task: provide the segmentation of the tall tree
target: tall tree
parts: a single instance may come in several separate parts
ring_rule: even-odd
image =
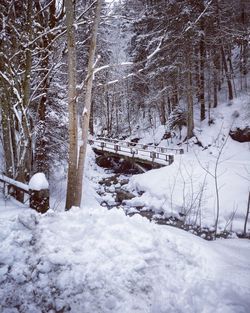
[[[96,47],[98,28],[100,21],[102,2],[102,0],[97,0],[95,15],[92,28],[92,32],[89,51],[88,62],[87,76],[85,81],[86,83],[85,99],[84,104],[84,109],[81,117],[82,127],[82,142],[80,147],[78,164],[77,173],[77,180],[75,202],[76,206],[80,206],[82,197],[83,182],[84,170],[84,166],[86,157],[88,138],[89,125],[90,119],[92,99],[92,91],[94,70],[94,66]]]
[[[85,80],[86,87],[85,88],[84,107],[81,119],[82,123],[82,140],[78,156],[78,124],[77,101],[78,91],[77,93],[76,76],[76,46],[74,30],[74,8],[72,0],[65,0],[66,13],[67,33],[68,59],[68,96],[69,118],[69,153],[68,176],[67,185],[66,210],[68,210],[73,206],[80,206],[81,202],[84,170],[84,165],[88,140],[88,133],[91,108],[94,62],[96,46],[98,27],[100,19],[102,0],[96,0],[96,8],[95,15],[92,27],[92,33],[89,50],[87,76]]]
[[[66,210],[70,209],[71,207],[75,205],[75,197],[77,178],[76,180],[77,170],[78,148],[78,121],[77,110],[76,69],[76,46],[74,28],[74,8],[72,0],[65,0],[66,15],[67,35],[68,61],[68,100],[69,122],[69,153],[68,170],[67,187],[66,206]]]

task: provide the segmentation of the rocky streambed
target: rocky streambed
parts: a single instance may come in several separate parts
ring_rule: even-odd
[[[97,193],[101,196],[101,205],[109,209],[117,208],[118,209],[122,209],[126,215],[132,216],[138,214],[157,224],[171,226],[179,228],[194,234],[208,240],[215,240],[215,233],[213,229],[186,223],[185,216],[181,213],[177,216],[166,216],[164,212],[159,211],[157,213],[144,205],[131,205],[130,200],[136,197],[139,199],[143,194],[143,191],[135,192],[131,192],[128,187],[129,181],[133,174],[138,174],[138,169],[132,167],[124,161],[116,162],[109,162],[111,166],[107,166],[108,161],[103,164],[110,176],[103,178],[99,181]],[[227,238],[237,235],[238,237],[242,237],[242,234],[236,234],[226,230],[221,230],[216,236],[216,237]]]
[[[97,192],[101,197],[101,205],[109,209],[117,208],[118,209],[122,209],[126,215],[132,216],[138,214],[157,224],[171,226],[179,228],[192,233],[203,238],[207,240],[214,240],[214,232],[207,228],[202,228],[196,225],[189,225],[184,222],[184,217],[181,213],[179,218],[175,216],[166,217],[162,211],[157,213],[144,206],[131,206],[128,201],[136,197],[139,197],[144,193],[142,192],[135,194],[128,190],[127,186],[129,182],[131,175],[117,174],[104,178],[99,181],[99,188]],[[230,233],[226,232],[220,234],[220,237],[228,237]]]

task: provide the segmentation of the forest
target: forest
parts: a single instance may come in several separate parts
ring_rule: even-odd
[[[250,1],[244,0],[0,0],[0,251],[0,313],[91,313],[170,313],[185,312],[248,313],[250,305],[250,216]]]

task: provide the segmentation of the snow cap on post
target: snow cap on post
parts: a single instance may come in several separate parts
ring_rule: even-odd
[[[49,208],[49,184],[44,173],[35,173],[31,178],[29,183],[30,201],[30,207],[41,213],[45,213]]]
[[[49,184],[46,178],[45,174],[40,172],[41,173],[37,173],[32,176],[29,182],[29,189],[38,191],[42,190],[47,189],[49,188]]]

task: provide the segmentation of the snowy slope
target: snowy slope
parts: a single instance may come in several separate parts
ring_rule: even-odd
[[[214,125],[208,126],[205,120],[198,128],[197,124],[195,130],[196,139],[191,139],[185,147],[185,152],[183,156],[176,155],[174,163],[170,166],[155,170],[139,175],[133,177],[128,188],[133,191],[145,191],[143,195],[128,201],[129,206],[144,206],[157,212],[164,212],[166,216],[178,216],[179,212],[186,214],[186,221],[210,228],[214,226],[217,206],[216,198],[215,179],[211,176],[215,174],[216,162],[221,151],[222,152],[219,161],[217,171],[220,211],[219,226],[220,230],[231,230],[242,232],[247,208],[248,194],[250,191],[250,142],[241,143],[234,141],[228,135],[231,128],[238,127],[244,127],[250,124],[250,112],[249,97],[244,97],[234,101],[234,103],[229,107],[226,102],[210,113],[214,118]],[[202,145],[202,147],[196,144],[197,138]],[[240,114],[236,119],[234,116],[236,111]],[[162,141],[161,145],[168,145],[167,141]],[[159,132],[163,127],[159,127]]]

